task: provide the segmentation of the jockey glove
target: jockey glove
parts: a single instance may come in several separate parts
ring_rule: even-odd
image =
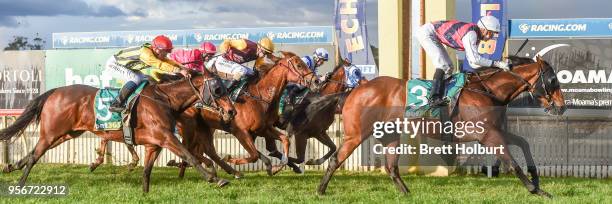
[[[504,71],[508,71],[510,70],[510,66],[508,62],[502,61],[494,61],[493,64],[494,67],[497,67],[503,69]]]

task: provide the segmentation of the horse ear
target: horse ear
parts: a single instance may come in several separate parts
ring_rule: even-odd
[[[348,58],[344,58],[343,61],[342,60],[344,66],[349,66],[351,63],[349,59]]]
[[[537,55],[536,58],[536,62],[543,62],[543,60],[540,55]]]

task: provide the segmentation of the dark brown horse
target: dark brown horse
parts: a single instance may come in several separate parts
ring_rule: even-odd
[[[469,75],[467,84],[463,88],[458,100],[458,104],[451,118],[452,122],[465,121],[475,122],[484,121],[484,131],[480,134],[476,133],[468,134],[461,138],[457,138],[458,142],[464,142],[477,141],[488,147],[506,146],[510,136],[500,129],[501,119],[505,110],[505,105],[521,93],[526,91],[534,95],[551,114],[560,115],[565,111],[564,101],[554,69],[547,63],[538,57],[536,62],[517,66],[510,72],[495,70],[486,70],[481,73]],[[372,135],[374,122],[381,121],[390,121],[403,117],[406,100],[406,81],[390,77],[379,77],[353,90],[347,98],[343,108],[344,142],[330,160],[328,168],[320,183],[318,190],[318,194],[324,194],[328,184],[334,172],[351,154],[363,141]],[[551,196],[540,189],[537,170],[533,164],[528,169],[532,177],[531,182],[513,158],[508,148],[496,154],[507,166],[512,167],[517,175],[529,192],[543,196]],[[401,192],[408,193],[408,189],[400,177],[398,166],[399,154],[385,154],[386,162],[385,169]],[[384,135],[380,140],[385,147],[397,147],[401,142],[398,134]],[[430,134],[429,137],[440,138],[439,134]]]
[[[333,141],[327,133],[327,131],[335,119],[335,114],[339,114],[341,111],[342,102],[351,90],[346,84],[345,67],[354,66],[347,60],[342,60],[325,78],[319,86],[321,87],[318,91],[309,93],[300,104],[296,104],[290,117],[286,131],[291,135],[295,135],[295,140],[296,158],[290,157],[288,164],[296,173],[302,173],[303,171],[298,165],[304,162],[307,143],[308,139],[314,138],[328,147],[329,151],[325,155],[320,158],[307,160],[305,165],[319,165],[325,162],[336,150],[336,146]],[[270,152],[269,156],[280,158],[281,155],[276,148],[274,141],[266,139],[266,149]],[[361,79],[360,84],[367,82],[367,80]]]
[[[142,92],[138,104],[134,107],[135,115],[135,122],[132,126],[135,134],[134,139],[136,144],[145,145],[149,150],[145,156],[145,166],[143,176],[143,191],[148,193],[150,176],[153,165],[162,148],[166,148],[196,167],[202,176],[209,182],[216,182],[220,186],[226,185],[228,181],[216,177],[202,167],[196,158],[178,140],[173,134],[175,119],[179,114],[202,98],[209,98],[214,95],[219,96],[223,93],[218,81],[214,78],[201,75],[189,77],[174,83],[151,85],[146,87]],[[30,123],[40,123],[40,137],[33,151],[14,165],[5,166],[4,172],[8,172],[25,167],[19,184],[24,185],[31,169],[47,150],[57,146],[66,141],[78,137],[87,130],[103,138],[113,141],[123,142],[123,136],[122,131],[98,131],[94,129],[95,114],[92,107],[98,88],[82,85],[71,85],[50,90],[33,100],[14,124],[0,131],[0,140],[7,140],[16,135],[20,135]],[[228,113],[223,115],[232,115],[234,111],[226,96],[221,99],[213,99]]]

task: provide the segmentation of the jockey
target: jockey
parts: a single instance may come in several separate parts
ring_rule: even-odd
[[[200,49],[185,49],[177,50],[171,53],[170,56],[171,59],[182,64],[186,67],[197,71],[202,72],[204,68],[204,64],[213,57],[216,52],[216,48],[215,45],[209,42],[205,42],[201,44]]]
[[[204,63],[208,63],[207,62],[214,57],[217,51],[216,47],[213,43],[209,42],[205,42],[203,43],[202,43],[200,48],[202,51],[202,59]]]
[[[271,55],[274,51],[274,43],[267,37],[262,37],[257,44],[247,39],[228,40],[227,39],[219,46],[222,54],[218,57],[213,58],[207,63],[206,67],[210,69],[214,68],[221,77],[225,79],[231,80],[230,89],[237,88],[233,95],[229,99],[235,102],[243,87],[246,83],[249,77],[254,75],[255,73],[253,69],[241,64],[255,60],[260,57],[265,57]]]
[[[365,79],[360,69],[356,66],[351,64],[350,66],[344,66],[346,78],[345,86],[346,84],[347,88],[351,88],[350,89],[354,88],[360,84],[361,80],[363,80]]]
[[[297,84],[288,84],[282,94],[279,106],[279,122],[280,126],[284,126],[289,116],[290,110],[286,110],[287,104],[295,104],[294,98],[301,93],[304,93],[305,88]],[[328,61],[329,57],[328,51],[323,48],[317,48],[311,56],[305,56],[301,58],[308,67],[316,76],[317,68],[321,66]]]
[[[128,97],[138,86],[145,78],[145,74],[140,71],[147,68],[159,69],[164,72],[179,72],[184,75],[188,73],[187,69],[178,63],[166,57],[166,55],[172,51],[173,47],[171,40],[167,36],[160,35],[153,39],[152,44],[146,43],[141,46],[123,49],[107,60],[104,72],[109,73],[112,77],[124,80],[125,84],[121,89],[120,93],[116,100],[110,106],[109,110],[115,112],[119,112],[123,111],[125,101]]]
[[[305,63],[313,72],[314,73],[316,73],[316,68],[321,66],[326,62],[328,61],[329,55],[328,51],[323,48],[317,48],[314,52],[312,56],[305,56],[301,58]]]
[[[484,16],[479,20],[477,24],[462,22],[455,20],[431,22],[423,25],[418,29],[417,37],[422,47],[431,58],[436,69],[432,86],[432,95],[430,101],[431,106],[445,106],[447,101],[443,99],[444,93],[443,88],[445,75],[450,76],[453,71],[452,63],[448,54],[443,45],[458,50],[465,51],[466,58],[471,66],[475,68],[486,67],[497,67],[505,70],[509,70],[509,63],[502,61],[495,61],[482,57],[478,52],[478,47],[479,41],[487,41],[500,32],[500,23],[498,19],[492,16]]]

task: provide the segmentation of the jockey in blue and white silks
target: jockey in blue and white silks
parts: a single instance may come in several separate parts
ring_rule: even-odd
[[[286,109],[287,104],[295,104],[299,101],[293,101],[296,96],[304,95],[307,93],[307,89],[296,84],[288,84],[283,92],[279,106],[279,112],[278,110],[280,116],[279,121],[279,127],[284,127],[288,116],[290,111]],[[317,68],[323,65],[329,58],[329,53],[323,48],[317,48],[311,56],[305,56],[301,58],[307,66],[316,76],[317,74]]]
[[[349,65],[351,66],[346,66],[344,67],[345,71],[345,74],[346,84],[348,88],[354,88],[358,85],[360,80],[363,79],[363,75],[361,71],[358,67],[354,65]]]

